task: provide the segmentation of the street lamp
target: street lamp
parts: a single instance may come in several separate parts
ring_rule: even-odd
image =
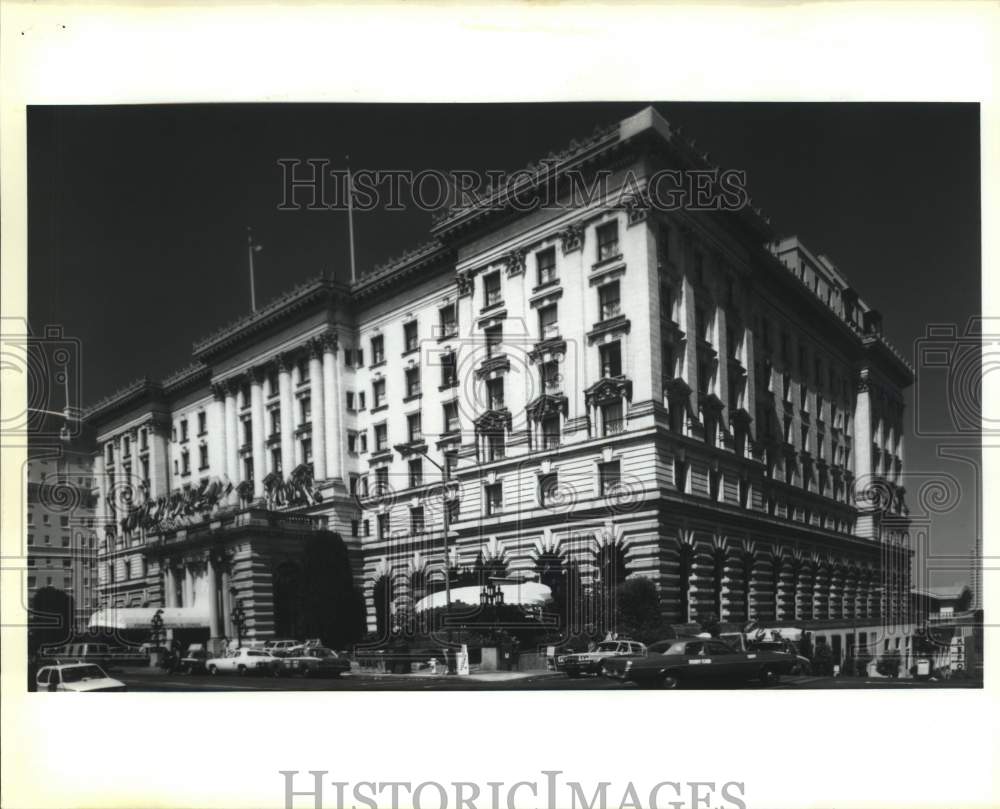
[[[237,634],[238,649],[242,647],[242,639],[245,629],[246,615],[242,604],[242,600],[236,598],[237,591],[236,588],[231,588],[230,593],[235,601],[236,605],[231,614],[231,619]]]
[[[394,449],[404,458],[416,452],[436,467],[442,473],[442,510],[444,563],[445,571],[445,590],[446,604],[445,621],[447,628],[449,644],[452,638],[449,620],[452,602],[451,598],[449,556],[449,541],[450,519],[448,503],[448,485],[450,481],[450,470],[447,462],[443,465],[438,462],[427,454],[426,448],[416,448],[408,444],[395,444]],[[449,650],[448,659],[448,673],[455,673],[454,656],[453,650]]]

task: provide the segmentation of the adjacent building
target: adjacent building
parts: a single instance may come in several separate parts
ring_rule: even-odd
[[[904,611],[909,589],[902,396],[913,372],[883,336],[880,313],[861,300],[836,265],[793,238],[781,238],[752,207],[733,211],[659,210],[644,196],[644,183],[658,171],[710,167],[653,109],[645,109],[532,168],[535,183],[553,188],[564,204],[525,211],[504,188],[483,203],[450,209],[434,223],[429,242],[348,284],[319,277],[194,344],[192,365],[164,381],[141,380],[92,407],[85,416],[99,434],[94,469],[98,490],[100,622],[140,623],[161,606],[176,627],[197,627],[212,638],[285,635],[302,624],[301,582],[311,568],[306,548],[333,542],[365,604],[371,630],[442,586],[446,570],[488,565],[511,581],[541,581],[573,565],[586,582],[644,576],[657,583],[666,616],[680,624],[714,612],[722,621],[805,625],[834,646],[875,643]],[[557,176],[575,171],[584,178],[606,170],[608,190],[595,198],[575,199]]]
[[[26,605],[32,609],[37,592],[44,588],[55,588],[71,598],[75,617],[74,626],[66,628],[68,635],[86,628],[97,605],[97,555],[98,551],[92,451],[75,443],[30,448],[27,462],[26,547],[27,578]],[[41,615],[31,619],[40,626],[48,625]]]

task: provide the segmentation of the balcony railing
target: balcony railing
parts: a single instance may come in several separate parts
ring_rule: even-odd
[[[612,435],[621,433],[625,431],[626,420],[622,418],[606,420],[605,419],[603,433],[605,435]]]

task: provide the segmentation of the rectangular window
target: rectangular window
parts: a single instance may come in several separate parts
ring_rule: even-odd
[[[460,429],[459,424],[458,406],[457,402],[450,402],[443,405],[443,416],[444,432],[449,433],[456,432]]]
[[[366,407],[366,392],[362,391],[358,393],[358,409],[363,411]]]
[[[130,457],[131,453],[131,442],[128,436],[122,438],[123,452],[123,457]]]
[[[387,426],[384,422],[375,426],[375,435],[376,451],[380,452],[388,448],[387,430]]]
[[[366,519],[362,521],[362,526],[363,536],[368,537],[370,536],[370,520]]]
[[[451,336],[457,334],[457,317],[455,304],[449,304],[439,310],[440,337]]]
[[[371,338],[371,346],[372,362],[374,366],[382,363],[385,361],[384,346],[384,338],[381,334]]]
[[[489,461],[502,460],[505,456],[505,446],[504,435],[501,431],[497,433],[491,433],[487,434],[487,455]]]
[[[181,442],[185,442],[188,441],[188,421],[185,419],[180,422],[181,434]]]
[[[363,454],[368,452],[367,431],[360,433],[359,440],[359,452]]]
[[[602,418],[602,428],[604,436],[616,434],[623,432],[625,424],[622,405],[621,402],[605,405],[601,408]]]
[[[616,257],[620,254],[618,234],[618,225],[617,221],[612,221],[597,227],[597,256],[599,262],[608,260],[612,258]]]
[[[556,304],[553,304],[542,308],[538,311],[540,331],[540,335],[542,340],[553,338],[559,336],[558,313],[558,308]]]
[[[485,275],[483,280],[484,288],[484,307],[491,307],[501,303],[501,276],[499,271]]]
[[[445,352],[440,355],[441,369],[441,388],[448,388],[457,386],[456,356],[454,352]]]
[[[375,489],[376,495],[385,495],[388,491],[388,473],[389,471],[387,467],[380,467],[376,470]]]
[[[421,458],[410,459],[408,466],[409,476],[409,484],[412,489],[423,485],[423,463]]]
[[[304,425],[311,422],[311,398],[307,396],[299,398],[300,412],[300,424]]]
[[[417,506],[410,509],[410,526],[412,534],[420,534],[424,532],[424,512],[423,507]]]
[[[622,375],[621,352],[620,341],[615,341],[600,346],[600,360],[602,377],[616,377]]]
[[[270,453],[271,459],[271,469],[276,473],[282,473],[281,452],[280,448],[273,448]]]
[[[539,504],[543,507],[549,506],[554,502],[558,501],[558,473],[544,474],[539,476]]]
[[[381,513],[377,515],[377,524],[378,540],[385,540],[389,538],[389,515],[386,513]]]
[[[355,411],[355,396],[353,392],[349,391],[346,394],[346,406],[348,411]]]
[[[537,277],[539,286],[551,284],[557,282],[556,271],[556,255],[555,246],[536,252]]]
[[[364,354],[362,348],[358,348],[355,352],[354,357],[354,363],[355,367],[360,368],[364,365]]]
[[[206,426],[207,422],[206,417],[206,413],[203,411],[197,414],[198,435],[201,436],[205,435],[207,428]]]
[[[199,448],[199,469],[202,470],[207,469],[209,465],[208,454],[208,445],[201,445]]]
[[[414,397],[421,394],[421,380],[419,367],[408,368],[405,373],[406,379],[406,387],[407,397]]]
[[[501,323],[484,330],[486,342],[486,351],[487,357],[492,357],[500,353],[500,347],[503,341],[503,328]]]
[[[355,474],[351,474],[348,479],[349,487],[348,485],[349,494],[354,495],[359,494],[359,485],[358,487],[359,476]]]
[[[600,312],[601,320],[607,320],[616,317],[621,314],[620,295],[620,283],[617,281],[602,285],[598,290],[599,296]]]
[[[550,394],[561,392],[561,375],[559,371],[559,363],[555,360],[551,360],[542,364],[541,369],[542,384],[545,393]]]
[[[560,443],[560,436],[561,432],[560,425],[560,417],[557,415],[544,418],[541,423],[542,437],[542,445],[543,449],[553,449],[558,447]]]
[[[349,453],[356,454],[357,450],[357,434],[349,431],[348,436],[348,449]]]
[[[373,407],[380,407],[385,403],[386,389],[386,384],[384,379],[376,380],[373,384]]]
[[[599,476],[599,492],[601,497],[613,496],[619,487],[621,480],[620,463],[618,460],[599,464],[598,468]]]
[[[269,411],[270,423],[270,434],[272,437],[280,434],[280,411],[278,408],[274,408]]]
[[[310,369],[309,358],[303,357],[297,361],[296,365],[298,376],[298,384],[301,385],[307,383],[310,379]]]
[[[416,351],[418,345],[418,326],[417,321],[412,321],[404,324],[404,344],[406,352]]]
[[[313,460],[312,449],[312,443],[311,438],[307,437],[301,440],[301,448],[303,463],[307,464],[311,464]]]
[[[486,381],[488,402],[490,410],[498,410],[504,408],[504,382],[503,377],[498,377]]]
[[[181,471],[183,475],[188,475],[190,472],[190,454],[186,451],[182,453],[181,460]]]
[[[254,481],[254,464],[252,458],[244,458],[244,480],[249,481]]]
[[[407,416],[407,424],[409,440],[411,442],[419,441],[423,439],[422,430],[422,422],[421,413],[417,412]]]
[[[498,482],[494,484],[485,486],[484,491],[484,499],[486,507],[486,512],[487,516],[501,513],[503,509],[503,505],[502,484]]]

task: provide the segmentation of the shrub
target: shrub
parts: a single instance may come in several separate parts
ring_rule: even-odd
[[[815,647],[815,651],[812,660],[813,671],[816,675],[823,676],[832,676],[833,672],[833,655],[829,645],[825,643],[818,643]]]

